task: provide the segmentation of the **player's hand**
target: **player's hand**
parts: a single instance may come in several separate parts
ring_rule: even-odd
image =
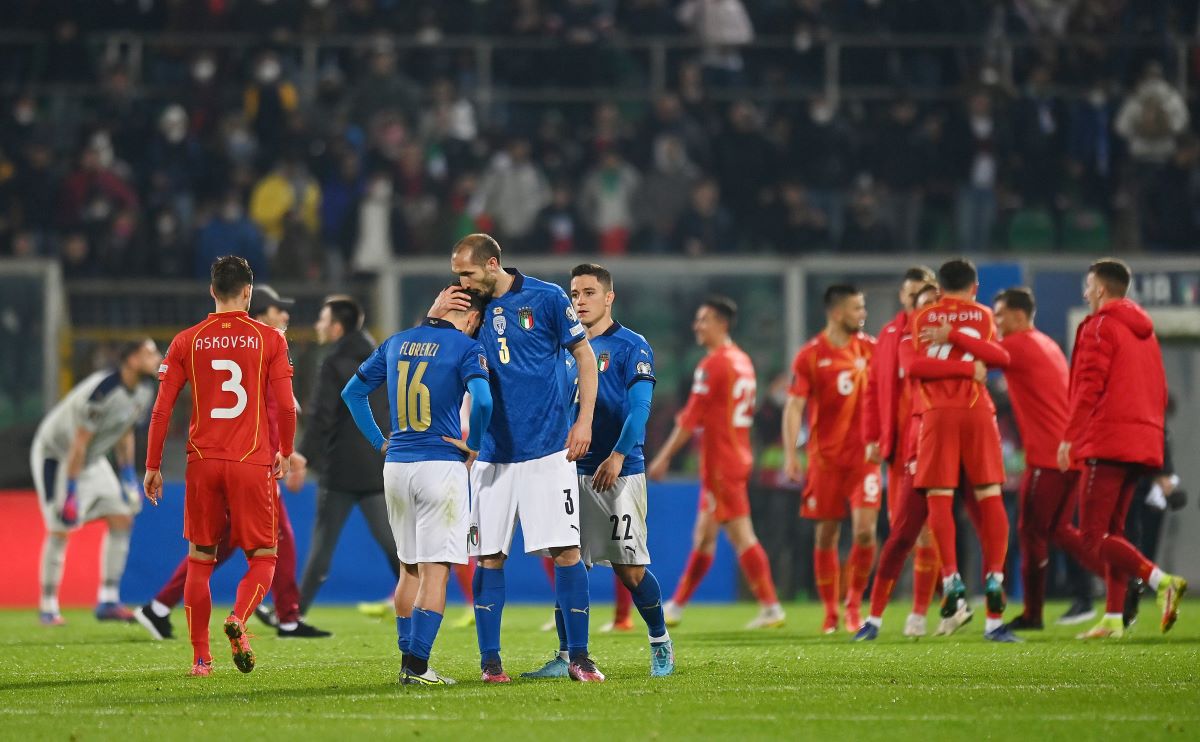
[[[883,460],[881,453],[881,447],[879,442],[870,442],[866,444],[865,455],[866,462],[877,464],[881,464]]]
[[[288,475],[290,468],[290,459],[282,456],[278,450],[275,455],[275,459],[272,471],[272,476],[277,480],[282,479]]]
[[[596,469],[592,479],[592,485],[595,490],[602,492],[611,489],[619,478],[626,456],[615,451]]]
[[[428,312],[428,317],[441,318],[453,311],[466,311],[470,309],[469,295],[460,287],[449,286],[440,292]]]
[[[787,480],[795,482],[801,482],[804,478],[804,472],[800,464],[799,458],[795,456],[790,456],[785,462],[785,473]]]
[[[649,479],[656,481],[661,481],[665,479],[669,468],[669,461],[656,457],[647,468],[646,473]]]
[[[577,461],[586,455],[591,442],[592,433],[590,424],[577,420],[570,429],[566,443],[568,461]]]
[[[950,334],[953,328],[948,322],[936,327],[929,326],[922,329],[919,334],[921,340],[933,344],[944,344],[948,342]]]
[[[988,370],[986,364],[979,360],[974,360],[974,377],[975,381],[982,383],[986,382]]]
[[[467,457],[465,462],[468,472],[478,456],[478,452],[472,449],[461,439],[448,436],[441,436],[445,442],[449,443],[461,451]],[[383,447],[386,449],[386,442]]]
[[[1060,471],[1065,472],[1069,470],[1071,463],[1070,448],[1071,450],[1071,442],[1064,441],[1060,443],[1057,453],[1057,463]]]
[[[162,480],[161,471],[154,469],[147,469],[145,475],[143,482],[143,486],[146,496],[154,506],[157,506],[162,496]]]
[[[305,481],[307,470],[307,458],[298,452],[294,452],[291,456],[289,462],[290,470],[285,479],[285,486],[287,490],[294,493],[299,491],[302,488]]]

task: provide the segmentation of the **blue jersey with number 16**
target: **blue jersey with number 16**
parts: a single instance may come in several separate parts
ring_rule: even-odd
[[[371,390],[386,382],[390,401],[392,428],[385,457],[387,462],[461,461],[466,458],[461,451],[441,437],[462,438],[460,411],[468,382],[474,378],[488,379],[489,375],[486,356],[480,344],[444,320],[429,318],[421,326],[398,333],[385,340],[359,367],[357,375]]]
[[[510,291],[489,301],[478,337],[491,368],[490,383],[494,405],[490,425],[482,443],[479,460],[493,463],[512,463],[537,459],[564,450],[569,427],[569,404],[562,380],[562,352],[585,340],[585,333],[565,293],[559,286],[525,276],[511,268],[506,270],[515,277]]]

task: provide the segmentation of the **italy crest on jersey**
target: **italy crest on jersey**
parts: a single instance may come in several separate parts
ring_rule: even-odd
[[[535,325],[532,307],[524,307],[518,310],[518,320],[520,327],[524,330],[529,331],[533,329]]]
[[[602,373],[610,366],[610,353],[606,351],[599,354],[597,362],[598,371]]]

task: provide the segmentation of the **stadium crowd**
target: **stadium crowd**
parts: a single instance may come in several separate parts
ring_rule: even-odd
[[[965,251],[997,249],[1193,248],[1200,237],[1200,144],[1194,125],[1200,102],[1174,79],[1181,68],[1200,70],[1200,54],[1181,60],[1169,39],[1196,34],[1198,9],[1191,2],[969,2],[965,0],[682,0],[464,0],[408,3],[395,0],[17,0],[6,8],[6,27],[40,42],[0,44],[0,256],[58,256],[68,277],[138,275],[204,278],[214,257],[231,252],[247,256],[261,278],[305,279],[374,272],[397,255],[439,255],[462,234],[487,230],[519,253],[681,254]],[[960,34],[979,46],[849,46],[841,53],[841,85],[891,90],[888,96],[825,98],[822,43],[840,33],[896,40],[912,34]],[[497,91],[582,90],[598,103],[517,102],[503,96],[481,111],[472,52],[438,41],[482,36],[497,44],[489,82]],[[621,41],[643,37],[693,39],[695,47],[670,48],[665,90],[645,101],[605,101],[603,92],[646,77],[643,61]],[[106,31],[191,33],[189,45],[162,42],[135,61]],[[298,38],[365,41],[321,46],[317,80],[302,81]],[[241,42],[197,46],[195,34],[252,33]],[[1001,65],[994,50],[997,38],[1017,41],[1011,65]],[[813,90],[809,98],[750,96],[749,91]],[[753,44],[783,34],[787,46]],[[1093,41],[1118,34],[1134,45]]]

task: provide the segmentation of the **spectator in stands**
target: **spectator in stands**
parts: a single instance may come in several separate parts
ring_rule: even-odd
[[[682,28],[672,12],[669,0],[627,0],[617,4],[617,26],[633,36],[673,36],[682,32]]]
[[[274,255],[276,266],[294,269],[304,257],[295,253],[297,245],[284,246],[286,238],[299,239],[304,231],[314,236],[319,233],[319,217],[320,187],[308,173],[303,160],[292,152],[284,156],[279,165],[255,185],[250,199],[250,216],[265,237],[268,253]]]
[[[883,219],[876,189],[869,177],[863,177],[855,188],[850,203],[849,214],[840,245],[841,252],[886,253],[896,250],[892,231]]]
[[[791,132],[789,152],[787,160],[790,171],[797,174],[808,189],[812,204],[827,214],[831,241],[840,244],[845,214],[845,189],[849,187],[852,176],[854,150],[851,135],[845,123],[838,114],[835,105],[823,96],[817,96],[809,104],[806,115],[792,117],[797,120]]]
[[[643,177],[634,196],[632,206],[635,223],[639,232],[637,240],[643,250],[656,253],[665,253],[671,250],[674,229],[680,215],[688,205],[689,195],[700,176],[698,168],[689,160],[683,139],[670,128],[653,139],[652,169]]]
[[[200,145],[190,133],[188,115],[182,105],[172,104],[163,110],[159,117],[157,132],[151,144],[147,160],[147,182],[143,189],[148,195],[148,205],[152,208],[167,207],[174,213],[183,230],[190,231],[193,226],[194,199],[202,181],[204,156]]]
[[[613,146],[602,152],[598,165],[590,171],[584,179],[579,197],[579,208],[583,219],[594,235],[596,248],[604,255],[623,255],[627,252],[634,225],[633,199],[641,179],[636,170],[626,162],[617,146]]]
[[[716,180],[704,179],[692,188],[690,205],[681,215],[676,225],[675,238],[677,250],[688,256],[695,257],[708,254],[733,252],[738,246],[731,217],[720,201],[720,190]]]
[[[780,185],[778,202],[774,205],[770,221],[770,241],[776,252],[787,255],[800,255],[811,252],[830,249],[827,214],[813,206],[803,185],[796,180],[787,180]]]
[[[98,262],[93,254],[86,234],[81,231],[70,231],[65,237],[62,244],[61,261],[64,277],[68,279],[97,277],[99,274]]]
[[[958,248],[969,253],[978,253],[989,248],[997,210],[997,191],[1003,171],[1012,151],[1010,135],[1004,121],[994,114],[991,99],[986,92],[975,92],[969,96],[964,114],[952,126],[947,143],[954,159],[960,184],[957,200]]]
[[[246,87],[243,97],[243,113],[258,143],[260,163],[263,167],[270,167],[277,161],[287,143],[283,135],[288,130],[288,120],[291,113],[297,110],[299,102],[298,92],[293,84],[283,78],[283,65],[278,55],[268,50],[261,55],[255,64],[252,83]]]
[[[1156,174],[1153,181],[1148,184],[1144,200],[1145,212],[1140,215],[1146,245],[1152,248],[1195,252],[1200,240],[1200,142],[1194,134],[1189,133],[1181,137],[1171,158]]]
[[[447,154],[453,161],[465,158],[467,151],[478,135],[478,128],[473,104],[458,92],[453,82],[447,78],[440,78],[431,85],[432,104],[421,114],[420,134],[423,141],[439,143],[441,147],[452,149]]]
[[[486,214],[494,221],[501,244],[520,248],[530,236],[537,216],[549,201],[550,192],[546,179],[538,167],[530,160],[530,143],[525,137],[516,136],[511,138],[505,151],[495,155],[483,178],[477,198],[475,214]]]
[[[570,184],[566,181],[556,181],[552,189],[551,201],[538,215],[534,232],[534,248],[541,252],[559,255],[584,252],[593,249],[594,243],[588,231],[587,225],[577,208]]]
[[[754,40],[754,29],[749,15],[741,0],[685,0],[677,8],[677,18],[682,25],[692,31],[703,44],[701,60],[706,82],[714,86],[735,86],[744,82],[744,63],[739,49]]]
[[[639,137],[643,150],[640,155],[640,162],[643,167],[650,168],[656,166],[657,146],[660,136],[670,135],[678,139],[683,144],[687,158],[692,162],[702,167],[710,162],[710,146],[707,133],[701,125],[687,113],[678,94],[674,93],[666,93],[655,100],[653,110],[640,129]]]
[[[345,149],[340,155],[337,170],[321,183],[321,196],[320,217],[322,242],[325,247],[326,267],[334,283],[339,283],[352,256],[353,243],[346,237],[349,229],[358,229],[349,223],[358,216],[355,212],[365,185],[359,158],[354,152]]]
[[[45,134],[38,134],[28,140],[19,155],[14,154],[14,162],[17,168],[10,191],[11,212],[18,228],[29,232],[37,244],[39,253],[46,254],[50,252],[48,244],[55,225],[56,208],[60,186],[59,175],[55,172],[53,154],[49,140]]]
[[[115,155],[106,132],[98,132],[91,139],[80,155],[78,168],[63,180],[60,196],[58,226],[63,229],[86,229],[92,237],[104,233],[117,214],[138,208],[138,197],[133,187],[113,168]]]
[[[1045,64],[1038,64],[1032,69],[1025,90],[1015,106],[1012,117],[1015,169],[1014,184],[1020,196],[1023,209],[1043,209],[1052,219],[1055,245],[1061,247],[1063,239],[1063,222],[1066,205],[1062,178],[1067,128],[1067,116],[1061,101],[1051,91],[1051,69]]]
[[[878,136],[873,145],[868,169],[875,173],[884,192],[880,194],[883,204],[883,210],[894,231],[897,249],[910,252],[920,249],[918,238],[923,213],[924,191],[923,187],[926,181],[929,153],[924,145],[916,102],[905,96],[895,101],[889,106],[887,118],[878,129]]]
[[[356,273],[374,274],[390,263],[394,257],[409,248],[409,236],[404,212],[394,191],[391,175],[384,171],[376,171],[370,176],[357,204],[348,216],[344,245],[351,270]]]
[[[445,184],[446,171],[444,166],[436,166],[437,161],[426,161],[425,150],[418,142],[410,142],[402,147],[393,180],[399,205],[402,209],[411,247],[426,250],[434,250],[434,244],[439,204]]]
[[[209,277],[212,264],[219,257],[232,254],[244,257],[250,265],[257,279],[263,281],[270,281],[271,273],[264,238],[255,223],[245,215],[240,194],[234,189],[224,194],[216,208],[212,208],[206,219],[202,219],[198,234],[191,277],[198,279]]]
[[[1095,81],[1084,99],[1074,101],[1070,109],[1070,125],[1067,145],[1070,175],[1077,181],[1083,204],[1109,217],[1113,214],[1113,198],[1116,181],[1116,169],[1119,144],[1112,127],[1116,110],[1110,99],[1105,79]]]
[[[367,126],[371,126],[373,118],[380,113],[387,112],[402,115],[409,124],[416,122],[420,94],[412,82],[398,69],[397,58],[393,43],[387,36],[381,35],[374,40],[366,74],[360,75],[351,95],[351,115],[353,120]]]
[[[756,232],[763,222],[764,210],[771,198],[770,188],[777,176],[779,153],[763,133],[761,117],[755,106],[747,101],[737,101],[729,108],[727,125],[713,143],[713,156],[714,170],[735,223],[743,234]]]

